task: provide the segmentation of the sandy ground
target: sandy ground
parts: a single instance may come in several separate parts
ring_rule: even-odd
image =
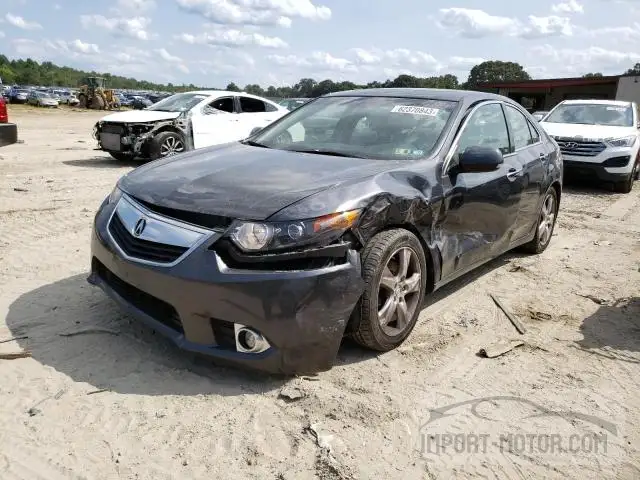
[[[33,357],[0,361],[0,477],[4,479],[166,479],[173,478],[348,479],[523,478],[640,479],[640,183],[629,196],[586,187],[565,188],[558,227],[549,249],[539,257],[504,256],[445,289],[430,301],[409,341],[398,350],[377,356],[345,342],[334,369],[311,378],[281,379],[219,367],[180,351],[148,329],[122,314],[111,300],[85,282],[89,261],[89,237],[92,214],[120,176],[132,168],[94,150],[90,129],[100,113],[39,110],[13,107],[9,115],[18,123],[22,143],[0,149],[0,342],[0,354],[28,349]],[[524,340],[525,344],[498,358],[481,358],[477,351],[501,339]],[[520,336],[488,296],[492,292],[526,325],[527,333]],[[86,328],[111,329],[114,334],[60,335]]]

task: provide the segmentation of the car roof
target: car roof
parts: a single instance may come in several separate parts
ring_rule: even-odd
[[[332,93],[325,96],[360,96],[383,97],[398,97],[440,100],[472,103],[482,100],[490,100],[513,101],[507,97],[491,93],[466,90],[443,89],[427,88],[374,88],[370,89],[363,89],[344,91]]]
[[[198,90],[194,91],[182,92],[188,94],[195,94],[213,96],[218,96],[216,97],[241,94],[244,96],[261,100],[267,100],[272,103],[273,102],[263,97],[258,96],[245,92],[238,92],[223,90],[224,91],[214,90]]]
[[[606,105],[625,106],[629,106],[633,103],[629,101],[603,100],[594,99],[578,99],[574,100],[566,100],[561,103],[566,104],[589,104]]]

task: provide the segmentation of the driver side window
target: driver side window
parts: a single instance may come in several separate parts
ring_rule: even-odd
[[[459,155],[465,151],[468,147],[475,146],[487,146],[499,149],[502,154],[506,154],[510,153],[510,149],[509,138],[506,121],[501,105],[497,102],[480,107],[473,113],[459,138],[457,147],[451,163],[452,166],[458,164]]]
[[[234,102],[232,97],[222,97],[224,98],[219,98],[204,107],[203,112],[205,114],[213,114],[221,112],[234,113]]]

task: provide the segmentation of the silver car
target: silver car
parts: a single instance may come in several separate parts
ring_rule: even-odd
[[[27,103],[31,105],[45,107],[50,107],[57,108],[59,105],[59,101],[50,94],[45,92],[36,91],[32,91],[29,95],[27,99]]]

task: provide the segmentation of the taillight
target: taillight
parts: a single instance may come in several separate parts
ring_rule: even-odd
[[[1,95],[0,98],[0,123],[7,123],[8,121],[8,113],[5,100]]]

